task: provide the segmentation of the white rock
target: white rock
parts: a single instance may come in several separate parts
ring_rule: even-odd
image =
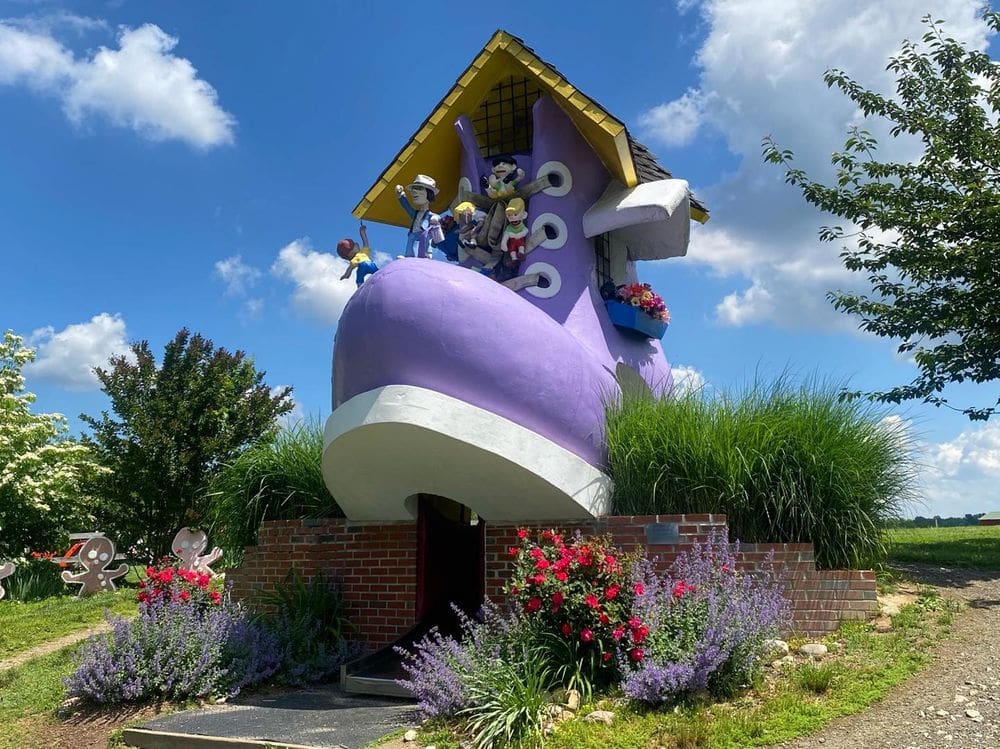
[[[800,654],[811,657],[818,658],[825,656],[828,652],[827,646],[821,643],[806,643],[799,648]]]
[[[418,734],[415,729],[409,729],[404,733],[403,738],[403,742],[412,742],[416,741]]]
[[[954,704],[960,704],[968,701],[968,699],[965,695],[957,694],[954,698]]]
[[[769,639],[764,641],[763,646],[765,653],[772,654],[779,654],[783,656],[789,654],[789,647],[786,641],[778,639]]]
[[[979,711],[974,709],[966,709],[965,713],[967,717],[976,722],[982,722],[983,718]]]
[[[612,725],[615,716],[613,712],[604,710],[595,710],[588,714],[584,719],[586,722],[597,723],[602,723],[608,725]]]
[[[947,711],[943,709],[939,709],[935,711],[935,715],[939,717],[945,717],[951,714]]]
[[[574,711],[579,709],[581,701],[580,693],[574,689],[567,690],[565,703],[567,708]]]

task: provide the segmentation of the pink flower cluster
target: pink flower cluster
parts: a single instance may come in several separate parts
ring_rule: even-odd
[[[139,582],[138,602],[147,604],[159,600],[203,602],[212,605],[221,605],[221,594],[215,590],[210,590],[212,576],[205,572],[197,572],[168,565],[157,567],[150,566],[145,569],[146,579]]]
[[[649,283],[635,283],[617,287],[617,297],[619,301],[637,307],[654,319],[667,323],[670,321],[670,314],[661,296],[655,293]]]
[[[602,538],[575,538],[567,542],[561,533],[551,530],[543,530],[535,543],[525,528],[517,532],[520,545],[509,547],[509,555],[515,560],[513,579],[507,590],[525,614],[540,618],[545,626],[596,651],[603,663],[611,665],[614,650],[623,650],[633,662],[640,662],[645,656],[640,645],[650,631],[639,619],[626,620],[633,598],[645,592],[640,582],[630,588],[616,549]]]

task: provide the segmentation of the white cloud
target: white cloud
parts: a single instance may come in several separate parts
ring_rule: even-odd
[[[308,239],[304,238],[292,242],[280,250],[271,270],[276,277],[292,282],[295,286],[291,295],[292,306],[301,314],[325,324],[333,324],[338,321],[348,300],[357,288],[353,279],[341,280],[341,276],[347,267],[347,262],[336,255],[312,250]]]
[[[79,391],[96,390],[100,388],[100,383],[93,371],[94,367],[106,367],[110,358],[115,355],[132,356],[127,343],[125,321],[117,314],[100,313],[85,323],[70,324],[58,333],[50,326],[35,330],[30,337],[29,343],[37,349],[37,359],[25,368],[25,375],[54,382],[69,390]]]
[[[261,271],[243,262],[240,255],[236,255],[217,261],[214,265],[214,272],[226,286],[226,294],[233,296],[243,296],[252,288],[262,275]]]
[[[828,155],[843,146],[848,125],[860,123],[878,136],[880,158],[910,160],[918,151],[913,139],[888,137],[881,122],[863,122],[855,106],[839,91],[828,89],[821,78],[825,70],[839,67],[865,86],[884,93],[894,92],[894,76],[884,68],[904,38],[919,39],[926,30],[919,20],[928,10],[913,0],[845,0],[839,3],[775,0],[762,12],[762,5],[741,0],[679,0],[681,11],[698,8],[707,32],[695,59],[700,71],[697,87],[640,115],[637,123],[656,141],[670,146],[689,141],[709,128],[723,137],[731,151],[741,159],[738,167],[715,185],[695,187],[712,211],[712,222],[693,231],[689,258],[720,275],[744,277],[744,284],[717,304],[717,320],[730,326],[766,322],[785,328],[853,329],[854,323],[824,299],[829,290],[865,287],[865,279],[842,268],[838,243],[819,243],[817,228],[837,222],[806,204],[798,192],[784,183],[782,169],[762,162],[761,139],[771,133],[780,147],[795,151],[795,164],[816,179],[827,179],[833,174]],[[985,49],[988,31],[980,16],[980,0],[937,0],[933,16],[947,20],[946,32],[977,49]]]
[[[692,367],[685,365],[678,364],[671,367],[673,378],[673,391],[680,395],[703,389],[706,385],[706,381],[702,373],[698,370]]]
[[[233,142],[235,119],[220,107],[216,90],[200,77],[189,60],[171,53],[179,41],[151,23],[134,29],[123,27],[119,32],[117,50],[101,46],[92,56],[79,58],[52,36],[51,26],[20,23],[0,20],[0,84],[25,86],[60,98],[66,115],[78,124],[91,115],[101,116],[117,126],[131,128],[152,141],[181,140],[201,149]],[[94,19],[83,19],[93,27]]]
[[[659,143],[669,147],[685,146],[692,142],[702,121],[702,113],[704,109],[704,94],[695,90],[689,90],[682,96],[670,102],[658,105],[640,115],[639,120],[640,131],[643,137],[655,143]]]
[[[913,507],[913,513],[928,516],[940,515],[946,517],[1000,510],[1000,442],[1000,421],[990,421],[972,426],[952,440],[927,445],[924,450],[927,467],[922,477],[925,506]]]
[[[301,404],[292,396],[289,397],[293,405],[291,410],[278,418],[278,423],[282,428],[287,429],[297,426],[305,420],[305,412]],[[287,386],[283,385],[276,385],[269,390],[272,397],[276,396]]]

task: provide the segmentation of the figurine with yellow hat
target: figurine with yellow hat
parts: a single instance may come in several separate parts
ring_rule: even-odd
[[[396,185],[396,191],[399,202],[410,218],[410,222],[404,256],[409,257],[414,256],[414,245],[416,245],[416,256],[423,258],[431,257],[430,248],[444,241],[444,234],[440,224],[440,217],[430,210],[430,204],[437,198],[438,188],[434,179],[426,175],[418,174],[406,188],[401,185]]]

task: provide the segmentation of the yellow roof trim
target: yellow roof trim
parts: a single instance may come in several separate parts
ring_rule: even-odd
[[[399,207],[394,188],[395,184],[407,185],[419,172],[434,177],[439,185],[439,194],[432,208],[444,211],[455,196],[460,170],[460,145],[451,124],[460,114],[471,113],[497,81],[512,74],[526,75],[537,80],[550,96],[560,105],[612,175],[628,187],[634,187],[639,181],[625,125],[597,103],[578,90],[557,71],[506,31],[498,30],[458,78],[455,84],[379,177],[352,212],[356,218],[404,226],[408,223],[406,215]]]

